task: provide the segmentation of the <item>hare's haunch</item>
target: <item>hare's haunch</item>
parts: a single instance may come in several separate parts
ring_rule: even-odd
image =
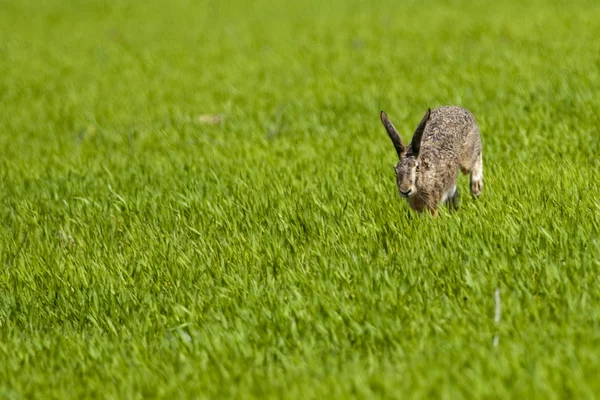
[[[405,197],[411,208],[419,212],[427,210],[435,214],[440,203],[446,202],[450,210],[458,208],[458,191],[456,183],[459,171],[470,175],[470,189],[473,197],[480,197],[483,187],[483,170],[482,147],[478,126],[472,114],[466,109],[455,106],[442,106],[433,110],[429,109],[419,124],[409,145],[405,146],[399,133],[383,111],[380,116],[398,155],[399,161],[395,167],[397,185],[400,196]]]

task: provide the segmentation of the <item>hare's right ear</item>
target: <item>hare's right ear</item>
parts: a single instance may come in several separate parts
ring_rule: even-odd
[[[400,135],[394,126],[390,121],[384,111],[381,111],[380,118],[394,146],[399,158],[402,158],[406,153],[406,149],[403,143],[402,139]]]
[[[414,133],[411,142],[411,147],[412,151],[415,155],[419,154],[422,136],[424,132],[426,125],[430,118],[431,110],[429,108]]]

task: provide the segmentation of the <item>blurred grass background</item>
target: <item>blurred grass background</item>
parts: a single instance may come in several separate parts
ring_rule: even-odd
[[[250,3],[239,1],[5,1],[0,2],[0,279],[0,394],[7,398],[274,397],[282,398],[405,397],[595,398],[598,392],[600,330],[599,285],[598,117],[600,56],[600,6],[592,1],[475,2],[471,1],[305,1],[290,3],[260,0]],[[426,108],[455,103],[472,110],[480,125],[484,146],[485,190],[480,202],[469,199],[466,178],[461,178],[461,211],[435,220],[413,216],[397,194],[392,169],[396,155],[377,117],[384,108],[407,141]],[[502,292],[502,322],[494,323],[494,290]],[[206,116],[220,115],[218,123],[206,123]]]

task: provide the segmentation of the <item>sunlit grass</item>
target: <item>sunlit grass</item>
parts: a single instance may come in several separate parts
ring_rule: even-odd
[[[534,2],[528,5],[458,1],[416,2],[303,1],[298,3],[185,1],[139,3],[94,1],[66,2],[3,2],[0,11],[0,397],[21,398],[257,397],[312,398],[422,397],[587,398],[600,393],[600,280],[600,232],[598,113],[600,78],[600,9],[595,2]],[[397,194],[392,167],[397,157],[377,115],[384,108],[407,140],[427,107],[458,104],[472,111],[480,125],[484,148],[485,189],[482,198],[474,202],[468,194],[468,177],[460,177],[460,211],[451,215],[444,208],[437,219],[413,214]],[[499,324],[494,321],[494,291],[500,289],[502,312]]]

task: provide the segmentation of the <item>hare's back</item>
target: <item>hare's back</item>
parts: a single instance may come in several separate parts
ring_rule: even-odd
[[[427,123],[423,137],[423,145],[427,142],[434,143],[442,141],[454,140],[460,142],[466,135],[477,127],[476,122],[472,114],[467,109],[457,106],[441,106],[431,111],[430,119]]]

